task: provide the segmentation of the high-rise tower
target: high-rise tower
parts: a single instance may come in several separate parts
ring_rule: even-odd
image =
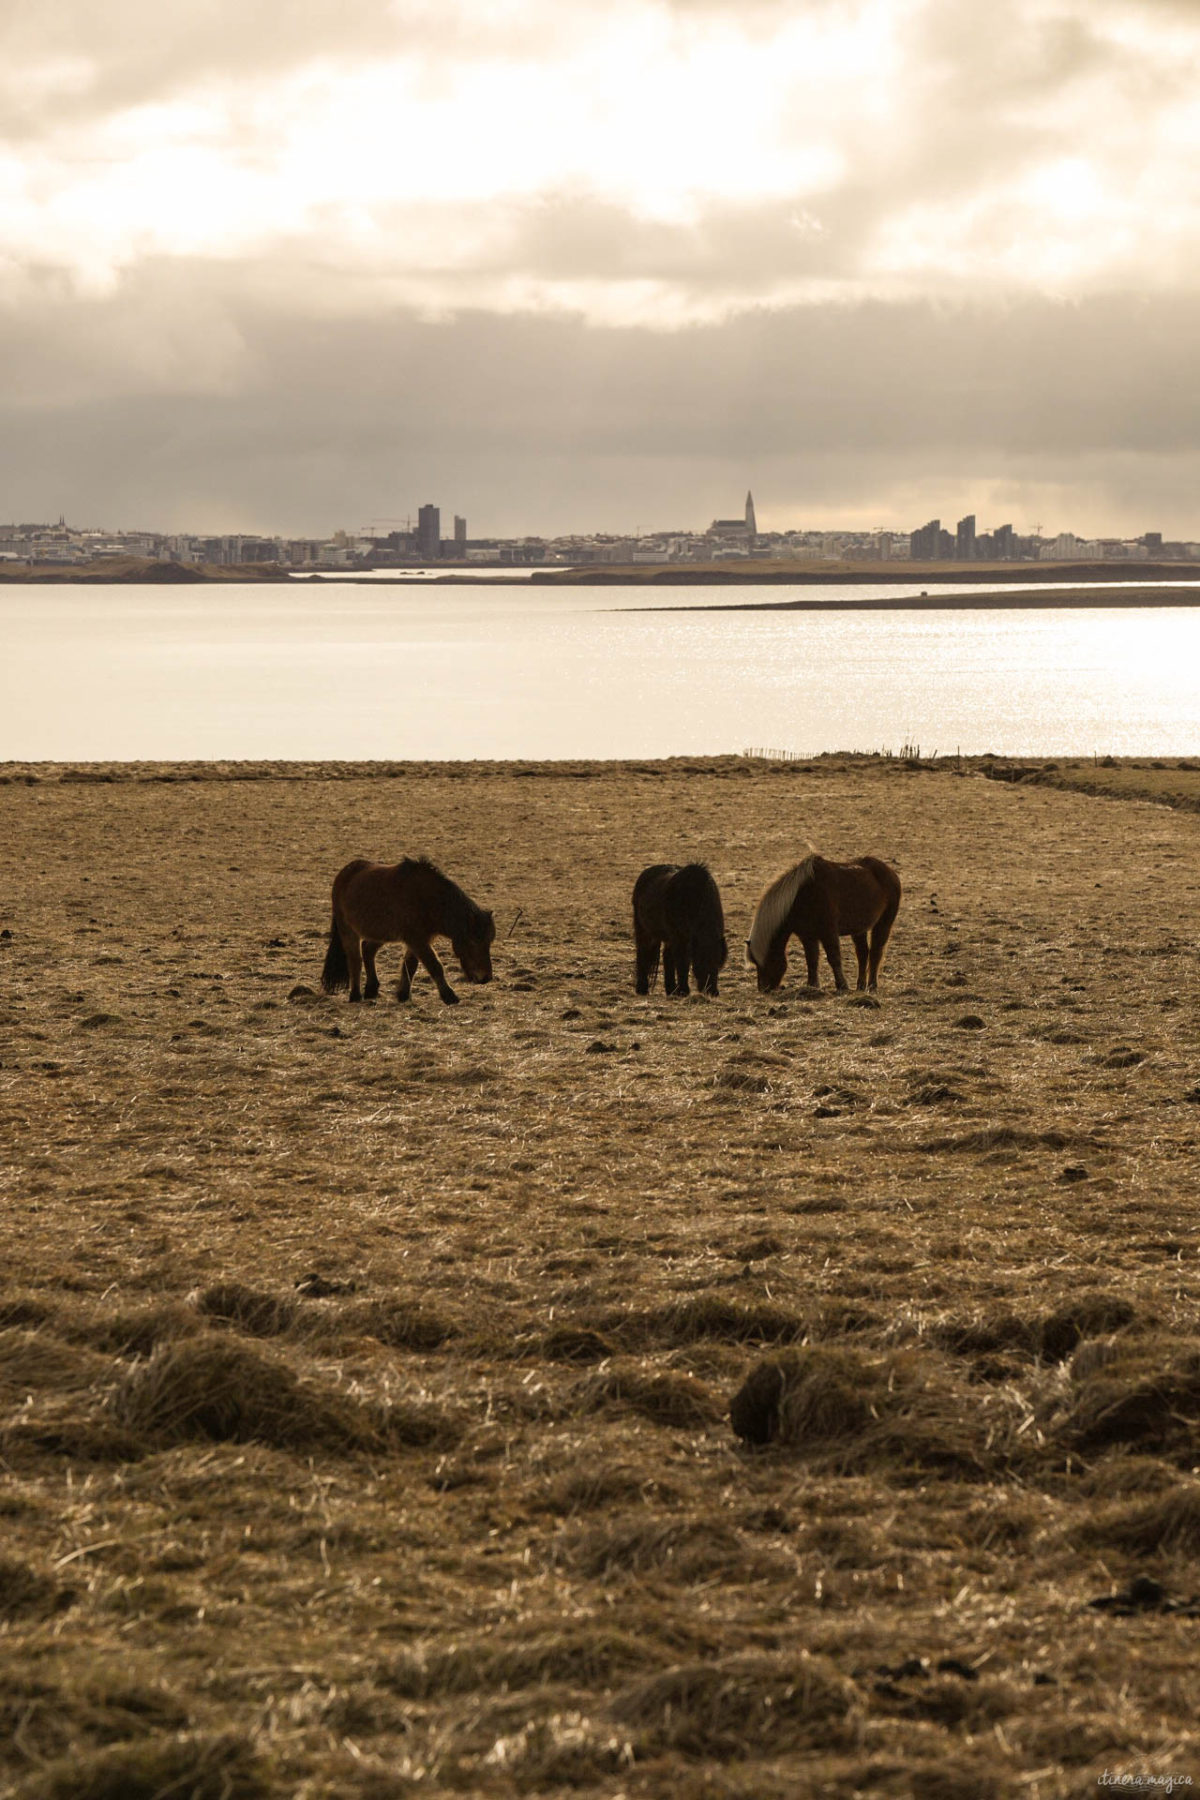
[[[437,560],[440,555],[440,509],[431,503],[420,507],[418,517],[417,546],[420,555],[427,560]]]
[[[749,490],[746,497],[745,512],[745,522],[748,535],[752,537],[757,535],[755,512],[752,494]]]

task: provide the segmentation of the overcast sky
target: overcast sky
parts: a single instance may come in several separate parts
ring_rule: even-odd
[[[762,528],[912,525],[973,510],[986,525],[1199,536],[1200,0],[828,0],[106,0],[7,0],[0,15],[0,516],[170,529],[324,532],[403,519],[428,499],[467,516],[472,534],[702,527],[754,492]]]

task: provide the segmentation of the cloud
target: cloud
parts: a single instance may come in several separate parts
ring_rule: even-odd
[[[544,0],[488,8],[360,0],[234,15],[227,6],[183,0],[164,35],[145,0],[104,11],[62,0],[52,8],[19,8],[8,28],[7,90],[16,121],[0,154],[0,237],[11,269],[56,268],[87,289],[104,289],[143,261],[169,256],[242,260],[266,249],[296,265],[343,270],[352,289],[373,278],[381,300],[435,309],[583,310],[598,323],[678,324],[764,303],[888,294],[1048,291],[1063,295],[1140,284],[1191,285],[1200,235],[1195,83],[1200,31],[1173,15],[1159,26],[1127,7],[1032,0],[986,14],[964,0],[862,0],[858,6],[754,7],[639,2],[551,9]]]
[[[247,270],[231,300],[228,270],[179,262],[144,271],[130,294],[89,301],[65,296],[26,320],[0,376],[0,483],[19,513],[197,529],[273,529],[304,534],[404,515],[429,497],[467,514],[476,532],[704,525],[753,485],[763,519],[779,526],[841,521],[911,525],[932,513],[999,510],[1082,531],[1153,526],[1190,535],[1191,482],[1200,468],[1200,415],[1179,372],[1200,354],[1199,316],[1185,300],[1109,297],[1068,304],[1043,301],[948,306],[921,301],[779,308],[665,334],[643,326],[598,331],[579,318],[472,312],[435,320],[404,310],[339,317],[281,311],[268,270]]]
[[[1079,528],[1169,491],[1179,528],[1198,432],[1189,393],[1200,233],[1200,6],[1165,0],[1022,0],[988,11],[971,0],[752,0],[494,0],[265,0],[249,10],[228,0],[18,1],[0,22],[0,358],[8,488],[22,509],[194,521],[197,513],[300,530],[397,505],[396,490],[438,480],[501,530],[580,523],[593,504],[613,522],[642,507],[702,522],[751,478],[789,519],[812,498],[835,510],[934,504],[934,493],[1078,496]]]

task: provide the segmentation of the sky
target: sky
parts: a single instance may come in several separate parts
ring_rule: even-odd
[[[1200,539],[1200,0],[613,0],[132,0],[6,0],[0,15],[0,517],[154,529],[315,535],[397,525],[431,500],[479,535],[700,528],[739,511],[752,487],[760,529],[903,528],[975,511],[981,526]]]

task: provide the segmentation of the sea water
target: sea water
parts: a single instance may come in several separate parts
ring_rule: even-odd
[[[1049,755],[1191,755],[1200,751],[1200,608],[822,613],[771,610],[790,595],[841,600],[897,592],[873,587],[596,587],[387,585],[331,581],[180,586],[0,586],[0,760],[651,758],[763,748],[807,754],[840,749]]]

